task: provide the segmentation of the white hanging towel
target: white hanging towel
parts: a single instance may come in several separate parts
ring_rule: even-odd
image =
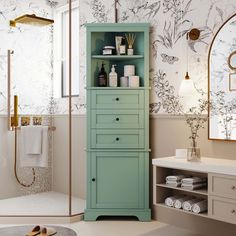
[[[23,126],[22,129],[22,133],[24,140],[24,146],[25,154],[36,154],[38,155],[42,153],[42,136],[43,130],[41,126]]]
[[[48,167],[48,141],[49,143],[48,134],[48,126],[39,126],[36,128],[41,128],[42,136],[42,140],[41,153],[39,154],[28,154],[25,149],[27,140],[25,138],[25,132],[27,129],[27,128],[22,126],[21,128],[20,135],[20,140],[18,146],[19,153],[20,159],[20,166],[23,167]],[[33,150],[34,148],[30,149]]]

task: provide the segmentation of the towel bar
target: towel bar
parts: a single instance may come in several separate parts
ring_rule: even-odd
[[[51,131],[55,131],[56,129],[56,127],[54,126],[48,127],[48,130]],[[17,127],[13,127],[13,131],[15,129],[20,130],[22,128],[19,126]]]

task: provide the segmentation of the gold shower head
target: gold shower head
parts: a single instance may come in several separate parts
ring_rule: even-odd
[[[27,24],[37,26],[44,26],[54,23],[54,20],[49,19],[36,16],[35,14],[30,15],[28,14],[21,16],[13,20],[10,20],[10,26],[15,27],[16,27],[16,23]]]

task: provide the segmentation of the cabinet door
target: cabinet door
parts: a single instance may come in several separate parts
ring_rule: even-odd
[[[145,175],[144,170],[144,157],[142,153],[128,152],[97,152],[92,154],[91,159],[92,169],[91,176],[92,204],[92,208],[144,208],[144,179]]]

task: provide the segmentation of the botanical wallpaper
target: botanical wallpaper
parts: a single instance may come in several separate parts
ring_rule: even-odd
[[[236,2],[232,0],[224,0],[220,1],[216,0],[209,1],[205,0],[167,0],[153,1],[135,0],[131,1],[119,0],[118,10],[119,22],[148,22],[151,24],[150,45],[150,79],[151,91],[150,112],[153,114],[178,114],[183,108],[184,104],[178,94],[180,84],[185,75],[187,68],[191,77],[194,81],[196,89],[199,91],[199,97],[206,96],[207,90],[207,67],[208,49],[214,35],[225,20],[236,12]],[[103,0],[96,1],[80,0],[81,18],[81,36],[84,37],[85,33],[84,24],[88,22],[114,22],[114,5],[113,1]],[[186,41],[186,33],[193,28],[197,28],[201,30],[200,38],[196,41]],[[82,47],[80,55],[86,55]],[[85,59],[79,61],[85,65]],[[82,42],[86,42],[84,38],[81,38]],[[187,58],[188,60],[188,69],[187,66]]]
[[[157,1],[131,0],[133,1],[119,0],[118,9],[119,22],[147,22],[151,23],[150,38],[150,81],[151,89],[150,112],[154,114],[175,114],[182,110],[185,104],[178,95],[180,84],[187,70],[194,82],[200,96],[206,96],[207,88],[207,60],[209,47],[214,35],[225,20],[235,13],[236,5],[235,0],[161,0]],[[12,91],[20,96],[20,109],[21,113],[44,114],[52,113],[61,114],[68,114],[68,98],[54,98],[52,86],[53,74],[53,54],[52,49],[53,27],[44,27],[36,30],[28,26],[19,25],[14,29],[8,26],[9,19],[14,18],[26,12],[32,12],[45,17],[51,17],[55,8],[68,2],[67,0],[24,0],[20,1],[14,0],[0,0],[0,33],[1,37],[0,52],[0,112],[5,115],[6,109],[6,57],[2,56],[8,47],[14,50],[12,67],[13,73],[13,80]],[[80,50],[80,73],[79,78],[80,88],[80,96],[72,99],[72,109],[74,114],[84,114],[86,110],[85,92],[86,80],[86,44],[85,23],[98,22],[114,22],[114,1],[108,0],[80,0]],[[196,41],[186,41],[186,33],[193,28],[197,28],[201,30],[200,38]]]

